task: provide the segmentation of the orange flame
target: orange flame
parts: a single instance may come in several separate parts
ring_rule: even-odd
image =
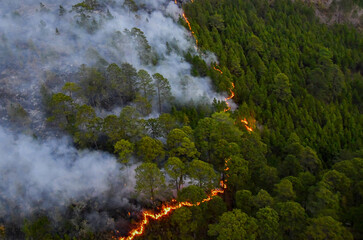
[[[210,192],[212,193],[208,195],[208,197],[204,199],[200,202],[195,203],[195,204],[188,202],[181,202],[176,205],[166,204],[168,205],[163,205],[160,212],[156,214],[151,212],[147,212],[147,211],[143,212],[143,219],[138,225],[135,229],[131,230],[128,237],[123,237],[117,239],[121,240],[131,240],[138,236],[142,235],[144,233],[146,225],[149,224],[149,219],[152,219],[157,220],[161,218],[170,214],[171,212],[184,206],[188,206],[189,207],[194,206],[198,206],[202,203],[207,202],[211,200],[213,196],[224,193],[224,190],[219,189],[215,189]],[[172,202],[176,202],[175,198],[174,200],[173,198]]]
[[[184,12],[182,15],[187,24],[190,31],[194,38],[195,38],[196,44],[198,47],[198,41],[194,31],[193,31],[190,23],[185,14]]]
[[[217,71],[221,74],[223,74],[223,72],[219,69],[215,67],[217,66],[213,66],[213,69]]]
[[[227,108],[224,109],[224,112],[226,112],[230,110],[231,108],[229,102],[228,104],[228,100],[232,99],[235,95],[233,91],[232,91],[235,87],[234,83],[232,81],[231,85],[232,83],[232,88],[229,89],[231,93],[231,95],[229,97],[225,98],[225,103],[226,101]]]
[[[249,124],[249,123],[246,119],[246,118],[242,119],[241,118],[241,122],[244,124],[244,128],[245,127],[247,131],[252,132],[253,131],[252,127],[248,126]]]

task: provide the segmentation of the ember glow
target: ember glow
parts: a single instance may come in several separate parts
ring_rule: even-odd
[[[233,91],[233,90],[235,87],[234,83],[232,81],[231,85],[232,83],[232,88],[229,89],[231,94],[229,97],[225,98],[225,103],[226,101],[227,108],[224,109],[224,112],[226,112],[230,110],[231,108],[229,102],[228,104],[228,100],[232,99],[235,95]]]
[[[249,126],[249,123],[246,119],[246,118],[242,119],[241,118],[241,123],[243,123],[245,128],[246,128],[247,131],[252,132],[253,131],[252,127]]]
[[[185,14],[184,12],[182,15],[184,19],[187,24],[190,31],[194,38],[195,38],[196,44],[198,47],[198,41],[194,31],[193,31],[190,23]]]
[[[223,74],[223,72],[219,69],[215,67],[217,66],[214,66],[213,69],[217,71],[221,74]]]
[[[158,220],[159,219],[163,217],[168,215],[175,210],[185,206],[190,207],[194,206],[198,206],[202,203],[210,201],[213,197],[214,196],[224,193],[224,190],[219,189],[215,189],[214,188],[208,196],[208,197],[204,199],[200,202],[194,203],[194,204],[190,202],[183,202],[177,203],[175,199],[172,200],[171,203],[167,204],[161,206],[161,210],[159,213],[155,213],[147,211],[143,212],[143,219],[137,226],[137,227],[130,231],[129,235],[126,237],[121,237],[117,239],[120,240],[131,240],[138,236],[140,236],[144,233],[146,226],[150,223],[150,219]]]

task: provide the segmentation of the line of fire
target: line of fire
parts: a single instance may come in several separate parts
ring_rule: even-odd
[[[126,237],[122,237],[116,238],[119,240],[131,240],[136,237],[140,236],[144,233],[147,226],[150,222],[150,220],[159,220],[164,217],[168,216],[174,211],[182,207],[189,207],[198,206],[202,203],[210,201],[213,197],[219,194],[223,194],[227,188],[227,180],[224,176],[228,176],[228,169],[229,171],[228,163],[229,159],[226,159],[225,162],[224,174],[220,183],[220,188],[214,189],[209,193],[207,197],[201,201],[196,203],[192,203],[187,201],[178,203],[176,199],[172,199],[170,203],[164,203],[159,209],[158,213],[151,211],[144,211],[142,214],[142,220],[130,231]],[[231,106],[229,102],[235,95],[234,91],[235,85],[232,81],[229,96],[225,98],[226,107],[223,112],[227,112],[231,110]],[[191,34],[194,38],[196,43],[196,47],[198,47],[198,41],[194,31],[193,31],[190,23],[184,12],[183,12],[182,16],[187,24]],[[240,120],[248,132],[252,132],[253,128],[249,126],[249,123],[246,118]],[[224,73],[217,66],[213,66],[213,69],[222,75]],[[177,0],[174,0],[175,4],[177,4]]]

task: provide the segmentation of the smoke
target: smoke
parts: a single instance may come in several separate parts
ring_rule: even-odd
[[[183,57],[186,52],[198,54],[195,48],[195,42],[191,35],[184,27],[177,23],[181,14],[181,9],[172,1],[165,0],[135,1],[141,6],[136,13],[124,6],[123,1],[99,0],[97,6],[94,10],[81,13],[73,7],[80,0],[62,1],[45,0],[41,2],[33,0],[18,1],[0,1],[0,91],[5,98],[0,98],[0,102],[4,107],[10,98],[13,102],[19,102],[30,112],[39,113],[39,86],[44,80],[47,71],[53,71],[64,77],[58,82],[52,83],[61,87],[65,81],[72,81],[72,73],[76,72],[82,63],[91,66],[102,63],[116,63],[129,62],[138,69],[145,69],[152,74],[158,72],[162,74],[170,81],[172,93],[177,100],[184,102],[204,100],[211,103],[214,98],[221,100],[224,99],[213,90],[210,79],[190,76],[191,66]],[[158,60],[157,64],[145,63],[145,56],[141,56],[142,47],[139,42],[124,33],[125,29],[131,30],[133,28],[138,28],[143,31],[151,49],[149,54],[153,54]],[[215,59],[210,53],[203,57],[209,62]]]
[[[89,151],[77,151],[66,138],[60,139],[47,139],[42,141],[34,139],[25,135],[15,135],[0,127],[0,175],[0,219],[13,214],[15,210],[26,216],[36,210],[47,210],[66,207],[71,201],[104,198],[111,204],[115,204],[121,207],[128,204],[128,199],[135,183],[133,167],[126,172],[126,170],[120,171],[121,165],[117,163],[116,159],[112,156],[103,152]]]
[[[183,58],[186,51],[196,55],[195,41],[189,32],[178,23],[182,11],[173,1],[163,0],[143,0],[135,1],[140,7],[136,13],[123,6],[125,1],[98,0],[99,5],[93,10],[80,13],[72,7],[82,0],[70,0],[64,1],[45,0],[41,2],[33,0],[14,0],[12,1],[0,1],[0,121],[6,122],[8,118],[5,106],[11,103],[20,103],[30,115],[33,124],[38,121],[44,127],[44,117],[41,112],[39,91],[41,84],[46,82],[49,70],[60,76],[51,83],[58,89],[67,81],[74,81],[74,75],[82,64],[90,66],[114,63],[119,65],[124,62],[130,63],[137,69],[145,69],[151,74],[159,72],[169,80],[173,96],[181,102],[200,101],[211,103],[214,98],[221,100],[225,99],[214,91],[209,78],[190,76],[192,66]],[[120,170],[121,166],[114,157],[103,152],[91,151],[79,151],[72,146],[68,138],[53,138],[38,140],[26,135],[12,133],[0,126],[0,220],[13,215],[28,215],[39,209],[47,210],[66,207],[72,201],[95,198],[116,206],[127,206],[134,182],[134,165],[126,172]],[[125,29],[131,30],[138,27],[144,34],[151,48],[148,53],[159,60],[155,63],[147,62],[140,52],[144,51],[142,44],[128,35]],[[102,225],[108,218],[102,213],[96,212],[88,216],[89,221]],[[214,54],[204,54],[203,58],[207,63],[216,62]]]

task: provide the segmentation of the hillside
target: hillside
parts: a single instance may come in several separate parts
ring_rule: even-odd
[[[362,30],[363,24],[363,2],[360,0],[303,0],[307,3],[311,5],[315,9],[315,13],[322,22],[330,25],[337,23],[344,24],[342,23],[351,24],[357,28],[357,29]]]
[[[65,1],[59,6],[52,0],[41,2],[28,0],[0,4],[0,218],[0,239],[78,240],[115,239],[203,239],[222,240],[331,239],[342,240],[363,239],[363,36],[354,12],[362,1],[335,2],[331,1],[249,0],[196,0],[192,1],[146,0],[105,0]]]

